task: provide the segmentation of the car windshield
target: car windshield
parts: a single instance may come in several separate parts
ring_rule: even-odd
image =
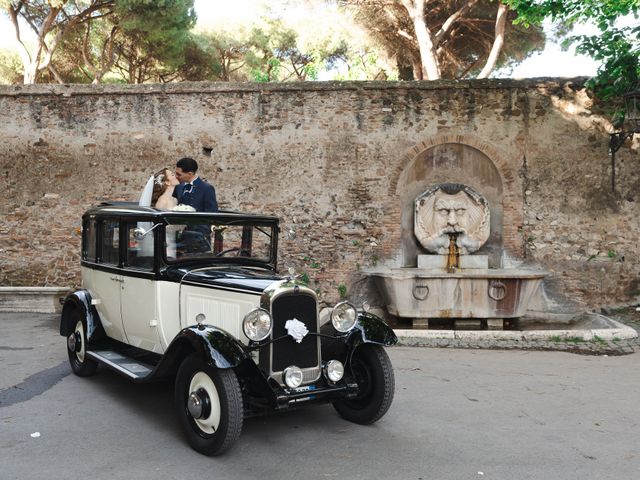
[[[239,259],[270,263],[274,262],[274,234],[275,224],[256,222],[221,220],[214,218],[198,217],[194,218],[176,217],[167,219],[168,223],[165,228],[165,254],[168,262],[195,259]]]

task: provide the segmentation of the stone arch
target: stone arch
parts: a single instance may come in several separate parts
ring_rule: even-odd
[[[438,135],[416,145],[403,155],[392,178],[389,193],[398,200],[401,222],[401,238],[402,266],[414,266],[418,254],[425,253],[413,235],[413,200],[426,189],[438,183],[461,183],[469,186],[482,194],[489,201],[491,212],[491,235],[482,252],[489,255],[491,267],[500,267],[502,262],[502,253],[505,248],[513,255],[520,256],[523,247],[519,229],[522,224],[522,191],[517,174],[513,167],[494,147],[472,135]]]

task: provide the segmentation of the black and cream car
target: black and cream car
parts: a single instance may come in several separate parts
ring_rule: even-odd
[[[387,412],[394,395],[394,372],[383,346],[397,343],[396,335],[381,319],[346,302],[336,304],[325,323],[320,325],[317,294],[291,272],[287,277],[276,276],[278,218],[227,212],[207,213],[164,211],[129,204],[106,203],[87,211],[82,218],[82,287],[65,298],[59,331],[65,338],[71,367],[79,377],[93,374],[100,363],[139,383],[175,377],[175,404],[190,445],[199,452],[214,455],[225,451],[238,439],[245,417],[317,402],[331,402],[341,417],[363,425],[375,422]]]

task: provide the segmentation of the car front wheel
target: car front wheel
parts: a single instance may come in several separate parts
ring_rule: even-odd
[[[365,344],[356,349],[351,359],[350,370],[352,378],[358,385],[358,393],[356,397],[337,401],[333,404],[338,413],[347,420],[360,424],[371,424],[380,419],[388,410],[393,400],[395,385],[393,370],[389,357],[383,348],[379,345]]]
[[[86,336],[86,325],[79,310],[75,309],[72,313],[72,321],[75,325],[72,331],[67,338],[67,348],[70,365],[74,373],[79,376],[84,377],[94,374],[98,365],[96,361],[87,357],[86,352],[87,337]]]
[[[239,437],[242,429],[243,419],[243,407],[242,396],[238,380],[234,371],[230,369],[216,369],[207,364],[200,358],[194,354],[186,358],[178,370],[175,387],[175,401],[181,423],[186,432],[189,444],[197,451],[206,455],[218,455],[230,448]]]

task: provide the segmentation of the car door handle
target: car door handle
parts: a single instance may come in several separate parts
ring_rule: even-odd
[[[114,281],[121,282],[121,283],[124,282],[124,279],[120,277],[116,276],[113,276],[109,278]]]

